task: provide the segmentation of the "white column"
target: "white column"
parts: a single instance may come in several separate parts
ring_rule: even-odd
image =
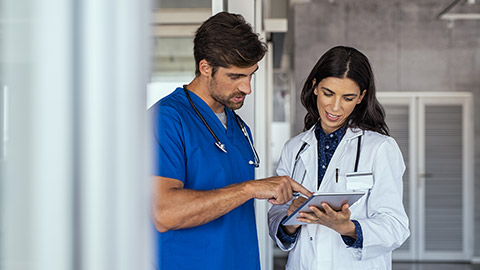
[[[149,225],[149,191],[150,182],[146,168],[148,164],[146,126],[147,122],[146,107],[146,87],[148,76],[148,65],[149,9],[146,0],[135,1],[129,0],[86,0],[81,2],[79,20],[80,30],[78,58],[80,62],[79,69],[79,114],[80,122],[78,127],[80,151],[80,204],[82,269],[88,270],[119,269],[148,269],[151,265],[151,247],[149,243],[153,240],[149,234],[152,229]]]
[[[250,127],[254,136],[255,141],[257,141],[256,131],[255,116],[258,112],[259,108],[255,105],[258,91],[264,91],[265,71],[264,65],[264,61],[259,62],[259,70],[255,74],[255,79],[252,85],[253,93],[246,97],[244,105],[238,112],[242,118]],[[255,16],[255,12],[257,12],[255,4],[256,0],[246,0],[240,1],[232,0],[228,0],[228,12],[241,14],[247,22],[251,24],[255,32],[259,32],[263,29],[257,27],[257,19]],[[258,142],[255,142],[255,145],[258,145]]]
[[[2,91],[1,119],[8,117],[8,133],[1,137],[8,137],[0,164],[1,219],[0,234],[1,269],[53,270],[76,269],[151,269],[151,228],[149,220],[149,183],[146,125],[145,98],[149,68],[148,64],[149,13],[148,0],[88,0],[84,1],[64,0],[18,0],[1,2],[1,72],[0,81],[7,86],[7,95]]]
[[[271,112],[270,88],[269,77],[271,80],[272,68],[271,57],[270,52],[265,55],[263,60],[259,62],[259,68],[256,73],[252,83],[253,89],[253,93],[247,97],[245,104],[239,112],[241,116],[250,126],[254,135],[255,145],[261,161],[260,167],[256,169],[255,177],[258,179],[270,176],[271,169],[269,137]],[[255,200],[257,226],[261,265],[262,270],[269,270],[273,269],[273,245],[268,234],[268,226],[267,213],[270,206],[266,200]],[[228,0],[228,11],[241,14],[252,26],[255,32],[259,33],[262,41],[266,42],[266,38],[265,33],[262,28],[263,21],[262,12],[262,1],[258,0],[248,0],[242,1]]]
[[[30,106],[26,106],[31,100],[31,86],[28,82],[31,78],[30,64],[31,60],[30,54],[31,35],[32,19],[26,7],[31,7],[31,3],[26,0],[2,1],[0,5],[1,29],[0,55],[1,73],[0,80],[2,85],[1,108],[0,112],[2,121],[2,157],[0,161],[0,223],[0,250],[1,254],[0,269],[33,269],[31,237],[32,231],[28,224],[32,224],[31,208],[30,175],[30,161],[31,153],[28,140],[30,136],[29,118],[31,110]]]
[[[73,143],[72,122],[73,118],[72,63],[72,49],[73,41],[71,37],[72,21],[72,1],[56,0],[50,0],[41,2],[33,1],[34,19],[32,35],[33,44],[32,49],[32,81],[30,122],[32,132],[29,139],[31,143],[31,164],[30,187],[32,191],[30,201],[32,220],[30,226],[32,241],[33,269],[68,269],[72,267],[73,259],[73,228],[72,223],[73,219],[72,180],[74,168],[72,151]]]
[[[71,269],[73,261],[72,192],[73,159],[72,150],[72,78],[71,1],[51,0],[41,2],[26,0],[1,2],[1,11],[1,80],[4,85],[2,99],[3,148],[1,167],[1,223],[0,247],[1,254],[0,269],[50,269],[54,270]]]
[[[213,15],[220,12],[225,11],[226,11],[227,7],[226,6],[226,0],[212,0],[212,15]]]

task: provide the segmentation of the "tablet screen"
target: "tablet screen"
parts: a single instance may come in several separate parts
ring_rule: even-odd
[[[321,209],[322,209],[321,203],[324,202],[328,203],[332,209],[337,210],[337,211],[341,209],[342,205],[346,203],[350,205],[350,206],[363,196],[366,192],[349,192],[345,193],[316,193],[306,201],[299,207],[289,216],[282,222],[282,225],[287,225],[308,224],[297,220],[298,215],[300,211],[307,212],[311,212],[309,206],[313,205]]]

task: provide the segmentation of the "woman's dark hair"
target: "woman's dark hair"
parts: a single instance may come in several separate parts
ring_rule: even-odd
[[[368,58],[363,54],[354,48],[342,46],[337,46],[326,52],[318,61],[312,70],[303,87],[301,94],[301,100],[302,104],[307,110],[307,114],[304,121],[304,130],[308,130],[320,120],[317,104],[317,98],[314,92],[315,87],[325,78],[331,77],[340,78],[349,78],[357,83],[361,91],[366,90],[366,93],[361,103],[356,105],[352,113],[345,121],[345,127],[375,131],[385,135],[390,135],[385,120],[385,113],[383,108],[378,101],[376,97],[376,91],[373,73]]]
[[[263,58],[267,50],[266,44],[260,41],[258,34],[254,33],[250,24],[249,25],[241,15],[224,12],[220,12],[206,20],[197,30],[194,39],[194,54],[196,65],[195,75],[200,75],[199,66],[199,62],[204,58],[212,67],[212,77],[219,66],[226,68],[233,66],[244,68],[253,66]]]

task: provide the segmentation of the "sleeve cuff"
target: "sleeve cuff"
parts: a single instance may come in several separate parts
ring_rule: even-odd
[[[297,237],[300,230],[300,228],[296,230],[294,234],[290,235],[287,234],[284,230],[282,225],[279,225],[276,236],[277,236],[279,240],[283,243],[286,243],[291,244],[295,242]],[[286,217],[282,219],[283,220],[279,223],[283,222],[283,221]]]
[[[363,248],[363,236],[362,229],[360,223],[356,220],[352,220],[355,226],[356,235],[357,237],[356,239],[348,236],[341,236],[344,242],[348,247],[359,248]]]

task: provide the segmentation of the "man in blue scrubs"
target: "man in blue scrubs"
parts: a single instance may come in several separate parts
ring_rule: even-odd
[[[157,269],[260,269],[253,199],[266,199],[273,204],[282,204],[291,200],[294,190],[310,196],[310,192],[285,175],[254,180],[255,156],[249,141],[251,134],[247,125],[248,139],[241,130],[243,123],[232,111],[241,108],[247,95],[251,93],[251,79],[266,51],[266,46],[252,30],[251,26],[239,15],[221,12],[205,21],[197,31],[194,40],[194,53],[196,64],[196,77],[189,84],[177,89],[152,107],[154,147],[154,172],[153,221],[157,231],[158,250]]]

